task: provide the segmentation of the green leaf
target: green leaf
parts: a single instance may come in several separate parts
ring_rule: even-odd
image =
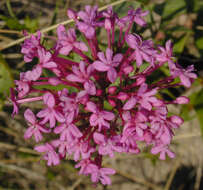
[[[197,39],[195,43],[197,44],[195,45],[199,48],[197,49],[203,50],[203,37],[202,37],[198,39]]]
[[[190,35],[190,32],[188,32],[179,39],[181,40],[177,40],[179,41],[174,44],[174,48],[173,49],[175,53],[182,53],[182,51],[183,51],[187,41]]]
[[[7,26],[11,29],[14,30],[21,30],[25,29],[25,25],[21,24],[20,23],[17,18],[12,18],[4,16],[1,16],[1,19],[5,21]]]
[[[105,100],[104,103],[104,109],[107,110],[112,110],[114,108],[108,103],[109,102]]]
[[[186,4],[185,0],[166,0],[165,3],[162,15],[162,20],[165,21],[173,19],[176,16],[182,14],[186,12]]]
[[[199,119],[200,127],[202,135],[203,137],[203,89],[201,89],[196,95],[194,102],[194,108],[196,112],[198,119]]]
[[[28,28],[29,32],[33,33],[36,32],[36,31],[39,27],[38,19],[30,19],[29,15],[28,17],[27,15],[26,18],[24,20],[25,26],[27,30]]]
[[[5,97],[8,96],[9,92],[9,90],[13,85],[13,78],[9,67],[6,62],[3,58],[1,54],[0,55],[0,94],[4,95],[1,97]]]

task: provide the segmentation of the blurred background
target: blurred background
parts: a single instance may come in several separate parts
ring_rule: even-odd
[[[51,35],[55,34],[55,30],[50,30],[52,26],[63,21],[67,20],[66,12],[68,7],[79,11],[86,5],[97,5],[101,7],[115,2],[119,3],[113,8],[120,16],[124,16],[132,5],[134,8],[141,7],[151,12],[147,17],[148,27],[143,29],[134,27],[133,31],[143,35],[145,39],[153,39],[154,43],[163,44],[169,39],[173,40],[174,48],[174,53],[178,59],[179,64],[185,67],[194,64],[198,77],[190,89],[180,88],[171,88],[165,91],[161,94],[166,100],[171,100],[180,95],[187,95],[191,100],[189,104],[182,106],[170,106],[168,111],[180,115],[185,121],[181,128],[175,131],[175,137],[172,144],[172,149],[176,154],[176,158],[163,161],[158,160],[157,156],[153,156],[147,151],[139,155],[117,155],[112,159],[105,159],[105,165],[113,168],[117,171],[116,175],[112,177],[112,185],[107,187],[98,184],[96,189],[123,190],[203,190],[203,184],[203,100],[203,1],[199,0],[128,0],[124,1],[100,0],[0,0],[0,190],[72,190],[95,189],[92,185],[89,177],[79,176],[74,166],[74,162],[70,160],[63,161],[59,166],[53,167],[47,167],[45,163],[40,161],[40,157],[33,149],[35,143],[31,140],[25,142],[23,135],[27,126],[23,117],[23,111],[26,107],[22,107],[20,114],[11,119],[12,107],[8,100],[9,92],[9,88],[12,87],[15,79],[19,79],[19,73],[30,67],[24,63],[22,54],[20,53],[21,45],[23,39],[22,30],[26,30],[31,33],[36,32],[37,29],[47,29],[47,35]],[[35,104],[28,104],[32,109],[36,109],[41,105]],[[161,72],[166,75],[168,71],[164,69]],[[102,32],[100,35],[102,39]]]

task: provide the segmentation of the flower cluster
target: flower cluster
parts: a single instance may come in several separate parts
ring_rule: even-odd
[[[13,114],[18,114],[19,105],[25,103],[39,101],[43,103],[43,108],[36,113],[28,109],[23,113],[29,127],[24,134],[25,140],[33,137],[38,144],[34,149],[43,154],[43,158],[49,166],[59,164],[62,159],[72,157],[77,163],[75,167],[80,169],[79,174],[90,175],[92,182],[96,183],[100,182],[105,185],[112,184],[109,176],[115,173],[114,169],[102,167],[102,161],[104,156],[114,157],[114,153],[140,153],[139,142],[143,143],[151,148],[151,154],[159,154],[160,159],[164,160],[167,154],[172,159],[175,155],[169,148],[173,135],[173,130],[179,127],[184,121],[177,115],[168,115],[167,104],[188,104],[189,98],[182,96],[172,101],[168,101],[161,98],[160,93],[165,88],[180,86],[190,87],[197,74],[193,73],[193,66],[184,69],[176,62],[172,52],[172,44],[169,39],[164,47],[154,44],[152,40],[144,40],[139,34],[131,33],[133,25],[146,26],[144,18],[149,12],[139,9],[134,10],[133,8],[129,10],[127,16],[120,18],[110,7],[105,11],[98,11],[97,7],[86,6],[84,11],[76,12],[72,10],[67,11],[68,17],[75,21],[75,28],[66,29],[62,24],[57,27],[57,38],[53,37],[55,41],[53,48],[47,49],[42,40],[42,34],[33,35],[25,40],[21,51],[24,56],[24,61],[29,62],[38,57],[38,62],[31,70],[20,73],[20,80],[15,80],[16,88],[11,90],[11,100],[14,106]],[[160,80],[153,81],[149,77],[158,69],[164,66],[170,70],[170,75]],[[97,30],[102,28],[106,33],[107,41],[105,50],[98,41]],[[45,138],[49,133],[53,139]],[[114,35],[117,29],[119,36]]]

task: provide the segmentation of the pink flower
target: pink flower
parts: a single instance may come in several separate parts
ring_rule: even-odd
[[[115,23],[118,19],[118,18],[117,14],[113,12],[113,10],[112,6],[110,6],[106,9],[108,10],[103,12],[103,17],[104,15],[105,19],[104,25],[105,29],[110,30],[113,28]]]
[[[189,66],[185,69],[181,68],[181,66],[177,64],[170,64],[169,66],[171,73],[174,78],[178,76],[180,79],[183,85],[188,88],[190,87],[192,82],[193,82],[193,80],[197,78],[197,76],[194,72],[194,67],[193,65]]]
[[[137,10],[131,9],[128,11],[128,16],[126,16],[128,20],[132,22],[133,21],[139,25],[142,26],[146,26],[146,22],[145,21],[142,17],[146,16],[149,12],[150,11],[142,11],[142,9],[140,8],[135,9]]]
[[[43,98],[44,104],[48,107],[44,109],[37,113],[37,117],[42,118],[44,119],[39,123],[43,124],[47,123],[49,120],[50,128],[53,128],[55,126],[56,122],[56,120],[60,122],[64,122],[65,120],[64,116],[62,114],[59,109],[55,106],[55,99],[53,95],[51,93],[47,92],[48,93],[44,94]]]
[[[75,139],[77,140],[75,140],[71,143],[71,147],[69,148],[68,153],[71,154],[73,153],[74,161],[78,161],[80,159],[80,155],[82,159],[85,159],[90,158],[91,154],[91,153],[95,152],[95,148],[91,147],[89,143],[86,141]]]
[[[157,92],[157,90],[156,89],[148,90],[148,85],[145,83],[143,83],[140,87],[136,95],[131,97],[125,104],[123,107],[124,110],[129,110],[133,108],[136,104],[137,103],[141,104],[140,105],[140,107],[144,108],[150,111],[151,110],[153,106],[161,106],[163,104],[161,100],[159,100],[154,96]]]
[[[110,121],[114,119],[115,117],[113,113],[111,112],[106,111],[104,110],[100,111],[93,102],[87,102],[86,107],[87,105],[87,110],[91,111],[93,113],[90,117],[90,125],[93,126],[98,126],[98,130],[101,131],[103,127],[106,128],[110,128],[110,125],[106,120]]]
[[[51,144],[47,143],[43,144],[45,145],[40,145],[35,147],[34,149],[39,152],[45,152],[44,156],[43,154],[43,159],[48,161],[47,164],[49,166],[54,165],[58,165],[60,162],[59,155],[55,152],[54,148]]]
[[[65,78],[70,81],[75,82],[83,83],[84,88],[87,92],[87,93],[91,95],[95,95],[96,93],[96,88],[93,81],[91,80],[90,79],[91,74],[94,69],[92,65],[89,65],[85,70],[85,63],[82,61],[81,61],[79,66],[79,70],[77,66],[74,66],[73,65],[72,70],[74,74],[70,74]]]
[[[93,138],[95,142],[95,143],[99,145],[98,151],[100,155],[109,155],[110,157],[114,157],[114,151],[118,152],[122,152],[123,149],[120,142],[120,136],[114,136],[110,138],[105,137],[103,134],[96,132],[95,132],[93,136]]]
[[[115,54],[117,55],[113,56],[113,51],[111,49],[107,48],[106,51],[106,59],[103,52],[100,52],[97,54],[99,58],[99,61],[95,61],[93,64],[94,68],[99,71],[107,71],[107,76],[110,82],[114,83],[117,77],[117,72],[114,67],[118,67],[118,66],[122,60],[123,56],[122,54]]]
[[[58,126],[54,129],[54,133],[59,134],[60,134],[60,140],[67,141],[70,143],[73,143],[74,140],[79,138],[82,137],[82,134],[78,128],[72,123],[74,118],[74,112],[72,112],[72,113],[67,116],[69,117],[66,117],[66,123],[62,123],[62,124]]]
[[[64,26],[63,25],[59,25],[57,29],[58,41],[57,41],[60,55],[61,54],[67,55],[75,48],[76,48],[82,51],[88,51],[88,47],[86,46],[84,42],[78,42],[77,39],[75,32],[76,31],[72,28],[70,28],[66,33],[66,30]]]
[[[139,67],[142,65],[143,61],[144,60],[153,64],[153,58],[155,54],[156,56],[156,50],[154,50],[153,46],[153,42],[151,40],[147,40],[143,41],[142,40],[140,36],[136,34],[128,34],[125,39],[127,43],[131,48],[135,50],[135,52],[131,55],[129,59],[136,60],[136,64],[138,68]]]
[[[53,69],[57,67],[56,63],[52,60],[52,54],[48,51],[47,51],[43,48],[38,48],[37,52],[38,52],[39,63],[40,62],[32,71],[27,71],[25,74],[25,78],[29,79],[31,81],[36,81],[40,77],[42,73],[42,69],[45,68],[49,69]]]
[[[158,157],[162,160],[165,160],[166,156],[166,153],[170,158],[174,158],[175,156],[175,154],[169,150],[168,146],[167,146],[163,144],[159,144],[161,145],[157,145],[151,149],[151,153],[153,154],[157,154],[160,153],[160,157]]]
[[[109,185],[111,184],[111,180],[108,175],[112,175],[116,173],[114,169],[110,168],[98,168],[98,166],[94,165],[92,165],[90,170],[89,171],[90,175],[91,173],[91,178],[92,182],[97,183],[98,183],[100,180],[102,184],[105,185]]]
[[[17,86],[16,90],[18,91],[18,97],[21,98],[22,98],[27,95],[30,91],[30,82],[29,80],[25,78],[26,73],[21,72],[20,74],[20,78],[19,82],[18,80],[15,80],[15,83]]]
[[[123,114],[123,118],[126,122],[126,124],[124,126],[123,134],[125,134],[125,130],[126,132],[128,128],[131,128],[131,132],[133,131],[137,131],[136,132],[139,137],[142,137],[144,134],[144,132],[148,127],[146,123],[147,121],[147,117],[140,111],[137,112],[134,117],[132,117],[129,111],[128,111]]]
[[[41,133],[43,132],[44,133],[49,133],[50,131],[51,130],[47,129],[41,125],[40,125],[32,111],[29,109],[27,109],[24,114],[25,119],[28,121],[29,128],[26,131],[24,135],[24,138],[27,139],[34,135],[35,139],[36,143],[37,142],[41,141],[43,137]]]
[[[92,39],[95,35],[95,27],[103,25],[103,23],[97,21],[98,13],[98,7],[96,6],[92,7],[88,5],[86,6],[85,7],[85,11],[79,11],[78,15],[82,21],[77,21],[77,26],[80,31],[83,32],[88,39]]]
[[[36,35],[31,35],[30,38],[26,39],[23,44],[21,49],[21,53],[25,54],[24,55],[24,61],[26,62],[30,62],[35,57],[37,57],[37,49],[40,48],[41,32],[39,31],[37,31],[37,35],[35,36]],[[26,36],[28,35],[26,32]]]
[[[171,40],[168,40],[166,43],[165,48],[160,46],[158,48],[161,52],[161,53],[156,55],[156,59],[157,61],[162,63],[166,62],[173,63],[172,59],[173,57],[173,53],[172,49],[173,51]]]

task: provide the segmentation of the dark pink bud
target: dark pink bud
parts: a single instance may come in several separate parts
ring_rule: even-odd
[[[108,88],[108,93],[110,94],[114,94],[116,92],[117,88],[116,86],[112,86]]]
[[[180,96],[182,97],[178,97],[175,101],[174,99],[174,103],[179,104],[185,104],[189,103],[189,98],[188,98],[184,96]]]
[[[98,89],[96,92],[96,96],[101,96],[103,92],[101,89]]]
[[[116,105],[116,102],[114,100],[110,99],[108,99],[108,103],[113,107],[117,106]]]
[[[54,78],[50,78],[48,81],[50,84],[55,86],[61,84],[61,82],[58,78],[52,77]]]
[[[129,97],[126,93],[122,92],[120,92],[117,96],[117,98],[124,101],[128,99]]]
[[[134,70],[133,66],[128,66],[123,69],[123,70],[126,75],[130,73]]]

